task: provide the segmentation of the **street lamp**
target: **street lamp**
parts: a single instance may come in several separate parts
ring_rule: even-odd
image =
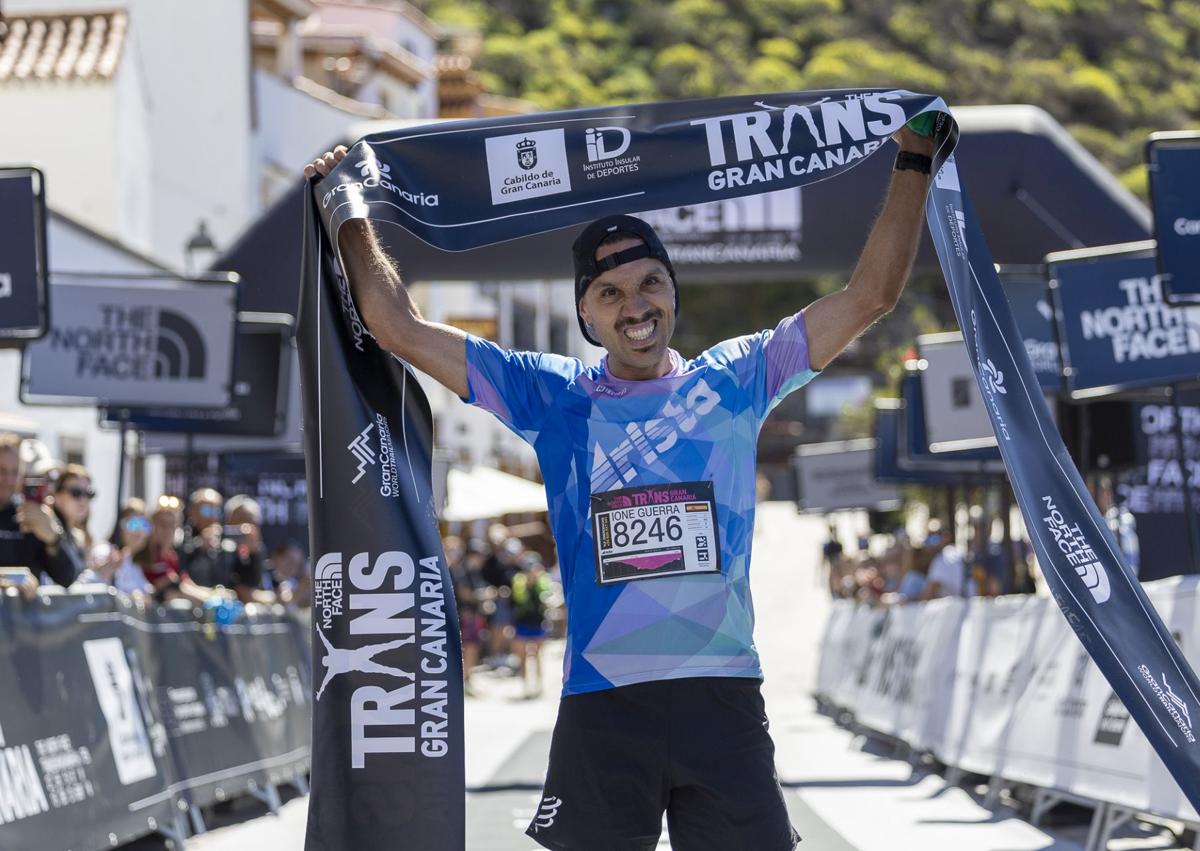
[[[217,247],[208,231],[206,222],[201,218],[197,223],[196,230],[187,241],[184,246],[185,256],[185,269],[188,275],[193,275],[200,269],[207,268],[215,257],[217,252]]]

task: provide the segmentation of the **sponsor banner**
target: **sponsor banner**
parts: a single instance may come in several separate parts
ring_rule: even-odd
[[[1200,307],[1171,306],[1164,298],[1162,281],[1156,270],[1153,241],[1118,246],[1053,253],[1046,258],[1062,348],[1065,388],[1073,399],[1093,398],[1127,390],[1195,380],[1200,373]]]
[[[933,753],[947,764],[969,771],[1193,822],[1198,815],[1111,685],[1101,673],[1052,599],[1010,596],[991,600],[940,600],[897,607],[881,619],[876,608],[835,600],[826,629],[818,671],[818,694],[828,699],[835,693],[846,699],[834,703],[853,712],[857,723]],[[1196,641],[1200,578],[1175,577],[1146,584],[1148,597],[1189,659],[1200,658]],[[1189,726],[1195,709],[1182,695],[1171,673],[1143,665],[1137,671],[1168,714]],[[870,658],[856,690],[838,689],[839,675],[864,658]],[[911,688],[888,669],[896,664],[917,679]],[[941,679],[926,679],[922,666],[936,658]]]
[[[48,326],[47,237],[44,175],[36,167],[0,168],[0,212],[3,216],[4,226],[0,231],[0,340],[26,341],[38,339],[44,335]]]
[[[380,350],[361,323],[326,233],[319,230],[311,203],[307,208],[304,286],[299,320],[311,559],[313,564],[313,755],[306,851],[392,848],[401,836],[406,846],[437,851],[461,851],[465,846],[465,779],[461,645],[456,606],[436,524],[432,471],[432,418],[428,403],[408,366]],[[544,135],[535,135],[536,152],[520,160],[515,145],[503,148],[505,174],[514,177],[559,168]],[[544,195],[551,189],[520,180],[513,184],[512,207],[533,193]]]
[[[886,508],[896,507],[900,500],[899,489],[893,485],[877,481],[875,477],[875,463],[876,441],[872,439],[855,440],[797,446],[793,461],[798,481],[801,509],[806,512],[825,512],[843,509]]]
[[[837,663],[840,670],[832,685],[829,697],[836,705],[856,711],[861,706],[860,699],[864,684],[868,681],[872,663],[872,653],[875,641],[881,633],[886,613],[884,609],[856,605],[842,634],[840,648],[835,645]]]
[[[1147,166],[1154,221],[1154,235],[1157,242],[1157,266],[1169,301],[1200,303],[1200,133],[1193,132],[1153,133],[1146,149]]]
[[[677,269],[684,266],[745,266],[800,263],[803,226],[801,189],[794,188],[768,192],[761,194],[634,214],[649,222],[656,230]]]
[[[49,593],[30,605],[11,595],[0,597],[0,674],[6,687],[0,715],[0,847],[100,849],[124,843],[173,823],[184,803],[208,804],[294,777],[308,766],[310,731],[307,643],[297,642],[297,617],[260,606],[231,618],[196,620],[191,608],[149,610],[99,585],[91,592]]]
[[[143,629],[158,647],[151,658],[149,671],[174,763],[187,769],[169,791],[190,804],[205,806],[290,777],[307,765],[310,751],[308,739],[310,684],[300,659],[288,619],[281,614],[248,616],[244,612],[228,623],[215,622],[212,613],[199,623],[189,609],[169,609]]]
[[[346,286],[328,254],[341,224],[354,217],[399,225],[439,249],[461,250],[588,221],[602,215],[723,200],[790,188],[842,175],[879,150],[904,123],[922,112],[936,112],[934,174],[925,214],[988,415],[1049,585],[1065,615],[1081,625],[1077,633],[1190,798],[1200,801],[1200,753],[1138,668],[1175,672],[1177,694],[1190,705],[1200,705],[1200,685],[1126,566],[1058,435],[953,158],[959,132],[941,99],[892,89],[745,96],[545,114],[480,120],[373,134],[356,144],[343,162],[314,187],[314,211],[321,219],[320,240],[310,240],[303,298],[310,314],[301,336],[306,348],[306,443],[309,467],[338,494],[336,515],[313,524],[321,553],[360,553],[367,565],[380,551],[363,552],[361,543],[389,535],[382,545],[418,560],[432,557],[433,523],[417,477],[427,475],[431,442],[425,400],[402,406],[413,412],[405,466],[412,469],[414,502],[375,518],[387,501],[376,498],[359,511],[339,478],[352,476],[339,452],[380,412],[396,410],[408,373],[371,346]],[[631,133],[624,154],[641,156],[638,171],[586,180],[588,128],[623,127]],[[377,520],[349,544],[332,546],[366,517]],[[333,724],[349,715],[340,697]],[[337,816],[316,810],[313,825]]]
[[[1000,280],[1022,338],[1026,352],[1039,382],[1045,391],[1054,392],[1061,390],[1061,365],[1058,342],[1053,321],[1054,317],[1044,270],[1040,268],[1030,270],[1001,266],[999,273]]]
[[[952,658],[953,682],[946,700],[946,722],[930,749],[944,762],[975,773],[990,774],[996,772],[1006,745],[1012,736],[1013,707],[1018,696],[1022,694],[1034,668],[1030,652],[1047,603],[1044,599],[1030,596],[1010,596],[992,600],[977,598],[966,601],[966,611],[957,640],[957,656]],[[1078,652],[1086,657],[1086,652],[1081,646]]]
[[[663,231],[664,243],[682,250],[680,258],[704,264],[745,263],[757,254],[797,255],[801,213],[796,188],[846,172],[880,149],[910,116],[942,104],[938,98],[892,89],[855,91],[797,92],[544,113],[532,125],[529,117],[475,120],[371,134],[315,190],[320,215],[335,229],[348,218],[365,217],[397,223],[435,247],[457,251],[588,221],[606,214],[644,211]],[[710,236],[740,232],[760,234],[753,242]],[[723,204],[754,195],[758,200]]]
[[[107,848],[151,832],[174,817],[170,796],[159,794],[176,779],[158,720],[146,700],[138,649],[122,619],[139,617],[131,604],[109,595],[55,594],[29,606],[14,596],[0,596],[0,679],[5,685],[0,717],[0,848]]]
[[[101,425],[118,426],[123,414],[128,424],[142,431],[270,437],[279,435],[284,429],[288,402],[289,376],[293,354],[292,316],[284,314],[265,314],[240,312],[237,317],[236,358],[230,405],[224,408],[161,407],[121,409],[101,408]]]
[[[23,348],[21,400],[31,404],[76,404],[97,402],[111,405],[226,407],[230,402],[236,320],[237,279],[233,276],[209,280],[178,280],[170,278],[55,274],[51,291],[54,322],[44,338]]]
[[[923,606],[903,605],[887,609],[857,684],[859,688],[854,699],[856,720],[869,727],[909,742],[915,748],[931,750],[949,721],[947,715],[954,678],[956,653],[966,602],[960,598],[945,598]]]
[[[1185,462],[1180,462],[1175,407],[1163,401],[1132,404],[1134,445],[1137,465],[1119,474],[1115,484],[1118,501],[1134,517],[1132,530],[1136,537],[1139,554],[1139,578],[1150,579],[1193,571],[1185,556],[1188,551],[1188,518],[1184,511],[1184,480],[1192,489],[1193,506],[1200,506],[1200,390],[1179,391],[1179,425],[1182,426]]]

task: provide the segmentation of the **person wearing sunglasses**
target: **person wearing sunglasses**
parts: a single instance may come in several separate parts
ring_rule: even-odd
[[[73,564],[76,577],[87,568],[87,556],[94,542],[87,528],[92,502],[96,494],[92,487],[90,474],[84,466],[77,464],[65,464],[51,473],[52,491],[46,498],[42,511],[48,508],[63,531],[55,547],[48,546],[49,553],[57,550],[64,554]]]
[[[232,599],[232,593],[198,584],[192,580],[183,564],[178,548],[184,501],[174,495],[161,495],[149,517],[150,527],[146,544],[132,556],[134,561],[151,587],[154,600],[159,603],[184,598],[200,606],[212,598]]]
[[[115,529],[110,541],[103,541],[94,545],[89,555],[89,566],[79,578],[77,583],[103,583],[129,595],[153,593],[153,589],[135,560],[136,555],[146,548],[150,539],[151,524],[146,514],[145,502],[138,498],[131,498],[122,506]]]
[[[8,579],[0,577],[0,586],[13,585],[20,588],[27,600],[35,594],[39,581],[49,581],[67,587],[74,581],[81,567],[61,545],[65,530],[52,509],[39,503],[26,500],[21,492],[24,475],[24,465],[20,450],[21,438],[13,433],[0,433],[0,567],[24,567],[30,572],[22,579]]]

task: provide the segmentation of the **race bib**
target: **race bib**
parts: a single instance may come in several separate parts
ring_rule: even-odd
[[[651,485],[604,492],[591,497],[597,583],[605,584],[689,573],[715,573],[721,570],[717,520],[712,481]]]

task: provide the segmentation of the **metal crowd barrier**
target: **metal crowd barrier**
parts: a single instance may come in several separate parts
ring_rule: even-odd
[[[1024,784],[1037,790],[1032,815],[1035,825],[1054,803],[1069,800],[1095,809],[1087,849],[1103,849],[1115,828],[1132,818],[1171,819],[1195,827],[1199,818],[1072,631],[1072,626],[1050,598],[1012,596],[992,599],[944,599],[885,608],[835,600],[823,636],[816,695],[819,700],[849,717],[866,733],[890,738],[917,753],[927,753],[948,767],[947,780],[954,784],[964,772],[991,777],[986,803],[994,804],[1005,785]],[[1177,577],[1144,584],[1145,590],[1194,667],[1200,660],[1200,577]],[[1179,714],[1180,736],[1200,719],[1200,707],[1187,706],[1171,689],[1170,673],[1145,669],[1138,672],[1159,684],[1163,699]]]
[[[310,752],[310,672],[308,615],[285,611],[281,606],[246,606],[244,610],[146,606],[102,586],[69,591],[39,590],[37,600],[28,603],[11,591],[0,598],[0,848],[99,851],[156,831],[181,843],[186,836],[206,830],[200,808],[242,795],[254,795],[276,812],[280,804],[278,785],[292,783],[305,792]]]

